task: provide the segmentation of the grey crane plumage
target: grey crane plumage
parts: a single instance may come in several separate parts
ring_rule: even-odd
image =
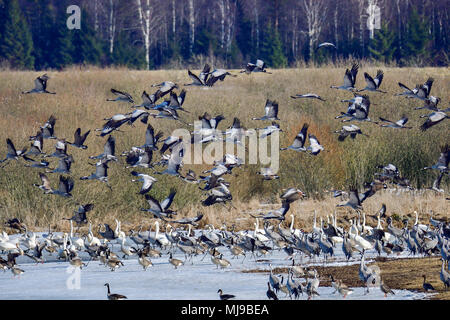
[[[86,131],[82,136],[81,132],[81,128],[77,128],[74,134],[74,142],[66,142],[69,144],[75,147],[82,149],[86,149],[88,148],[84,143],[88,136],[90,132],[90,130]]]
[[[355,90],[356,77],[358,72],[359,66],[357,63],[353,63],[351,70],[347,69],[346,69],[344,77],[344,84],[340,86],[331,86],[330,88],[345,90],[349,90],[350,91]]]
[[[58,189],[52,189],[50,185],[50,182],[48,178],[45,174],[39,172],[39,176],[42,182],[42,185],[34,184],[34,186],[38,187],[42,190],[43,190],[45,194],[54,194],[65,197],[72,197],[71,191],[72,191],[74,186],[74,182],[72,178],[68,177],[67,178],[62,175],[60,175],[59,180],[59,184]]]
[[[413,127],[406,127],[405,125],[408,121],[408,119],[404,114],[401,119],[395,122],[384,118],[380,117],[379,118],[380,121],[388,123],[389,124],[382,124],[379,126],[384,127],[394,128],[405,129],[410,129]]]
[[[34,88],[28,91],[23,91],[22,94],[40,93],[55,94],[57,93],[53,92],[49,92],[46,88],[47,88],[47,83],[50,78],[47,74],[44,74],[44,75],[37,77],[34,82],[35,86]]]
[[[192,83],[186,84],[184,85],[187,86],[193,85],[196,86],[206,86],[207,81],[209,74],[211,68],[209,64],[205,64],[203,69],[198,76],[193,73],[189,70],[188,71],[188,75],[193,81]]]
[[[428,130],[431,127],[436,125],[446,119],[450,118],[445,112],[441,111],[435,111],[428,115],[421,116],[421,118],[427,117],[427,119],[420,127],[421,130],[424,131]]]
[[[368,135],[363,133],[359,127],[353,124],[349,125],[351,126],[343,126],[341,130],[335,131],[333,132],[335,133],[339,133],[338,140],[339,141],[344,141],[349,135],[351,139],[355,139],[358,134],[360,134],[369,137]]]
[[[110,135],[104,145],[104,149],[103,153],[97,156],[92,156],[88,157],[91,159],[108,160],[118,161],[115,155],[115,139],[114,137]]]
[[[304,123],[301,130],[300,131],[295,138],[294,141],[291,146],[284,148],[280,148],[280,150],[285,150],[290,149],[296,151],[306,151],[306,149],[304,146],[304,145],[306,141],[306,136],[309,125],[306,123]]]
[[[305,94],[296,94],[293,96],[290,97],[293,99],[298,99],[302,98],[317,99],[323,101],[327,101],[320,96],[316,94],[312,93],[307,93]]]
[[[265,108],[265,114],[263,117],[257,118],[252,118],[252,120],[280,120],[278,117],[278,102],[274,100],[267,99],[266,101]]]
[[[214,69],[213,71],[209,73],[209,76],[206,82],[207,87],[208,86],[211,87],[219,80],[223,82],[226,76],[236,77],[238,76],[234,75],[223,69]]]
[[[131,174],[136,177],[139,177],[139,179],[133,179],[132,182],[134,182],[138,181],[143,182],[143,184],[139,192],[139,194],[144,194],[148,193],[151,189],[153,185],[153,183],[158,181],[158,180],[151,176],[146,174],[135,172],[137,171],[132,171]]]
[[[372,78],[366,71],[364,74],[365,79],[366,83],[366,87],[360,90],[357,90],[357,92],[366,91],[372,91],[376,92],[387,93],[386,91],[383,91],[379,89],[380,86],[382,82],[384,75],[383,71],[381,70],[377,70],[376,78]]]
[[[115,99],[106,99],[106,101],[122,101],[127,102],[134,103],[134,101],[132,97],[129,93],[122,91],[117,90],[113,88],[112,87],[110,91],[117,96]]]

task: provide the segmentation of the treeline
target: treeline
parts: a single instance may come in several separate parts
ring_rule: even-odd
[[[246,62],[261,58],[272,68],[296,66],[311,62],[317,65],[349,59],[365,59],[403,66],[448,66],[449,41],[448,37],[449,17],[448,0],[278,0],[0,0],[0,62],[2,66],[17,69],[60,69],[72,65],[125,66],[138,69],[181,68],[188,65],[201,67],[205,60],[217,66],[229,68],[239,68]],[[65,22],[70,15],[66,10],[69,5],[78,5],[81,9],[81,29],[69,30]],[[328,46],[317,49],[321,42],[332,42],[336,47]]]

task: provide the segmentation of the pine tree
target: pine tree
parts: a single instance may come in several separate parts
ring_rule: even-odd
[[[21,11],[17,0],[5,0],[3,30],[0,45],[0,51],[3,58],[7,60],[13,68],[24,69],[30,69],[34,67],[34,58],[32,54],[33,50],[33,43],[31,34],[26,20]]]
[[[287,59],[283,52],[282,43],[278,32],[272,27],[271,23],[268,23],[264,31],[264,37],[261,46],[261,58],[265,61],[268,66],[275,68],[285,67],[287,64]]]
[[[146,68],[146,63],[145,59],[144,50],[142,47],[130,45],[130,39],[124,31],[121,31],[117,36],[115,40],[114,47],[114,51],[112,57],[112,63],[115,65],[125,66],[129,68],[144,69]]]
[[[73,63],[72,54],[73,50],[71,32],[67,27],[66,23],[66,19],[62,18],[67,16],[65,10],[66,6],[62,6],[57,12],[57,17],[55,21],[54,27],[50,34],[52,38],[53,48],[52,53],[51,51],[50,67],[58,69],[61,69]]]
[[[29,15],[31,19],[31,29],[33,40],[33,45],[34,49],[33,54],[35,61],[35,69],[39,70],[51,67],[51,57],[54,50],[54,39],[50,36],[54,29],[54,12],[49,0],[40,0],[33,4],[33,12]]]
[[[393,60],[393,56],[396,50],[395,43],[396,35],[392,30],[388,28],[388,24],[383,24],[380,30],[376,30],[374,37],[371,41],[369,45],[369,51],[376,60],[383,61],[384,63],[388,63]]]
[[[406,37],[405,39],[403,56],[407,58],[426,58],[429,56],[429,52],[427,50],[427,46],[430,40],[430,36],[428,32],[428,22],[426,18],[423,18],[423,23],[421,20],[422,18],[414,7],[409,17]]]
[[[75,29],[71,30],[72,38],[72,57],[73,63],[80,64],[88,64],[99,65],[102,55],[102,48],[100,42],[96,37],[94,29],[87,23],[88,16],[86,11],[81,11],[81,22],[80,29]]]

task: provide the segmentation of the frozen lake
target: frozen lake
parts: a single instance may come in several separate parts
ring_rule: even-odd
[[[45,256],[46,260],[45,264],[37,264],[27,257],[18,257],[17,262],[19,267],[25,271],[20,277],[13,278],[13,274],[9,270],[0,273],[0,299],[89,299],[106,299],[106,282],[110,283],[112,293],[120,293],[131,299],[170,300],[218,300],[218,288],[222,289],[224,293],[234,294],[236,299],[249,300],[266,300],[267,283],[269,276],[269,261],[273,268],[290,266],[292,261],[286,259],[287,253],[276,250],[257,261],[249,254],[242,264],[242,257],[233,260],[229,251],[225,246],[218,249],[232,265],[225,269],[219,269],[211,262],[209,253],[202,261],[203,255],[193,257],[193,265],[190,261],[176,269],[168,262],[168,254],[164,250],[161,258],[150,258],[154,265],[145,272],[135,256],[127,260],[122,259],[124,265],[113,272],[98,261],[90,261],[87,267],[83,267],[79,272],[79,277],[67,261],[55,261],[55,254]],[[365,294],[365,288],[351,288],[355,290],[345,300],[366,300],[389,299],[404,300],[423,299],[428,296],[424,293],[405,290],[394,290],[395,295],[389,295],[386,299],[379,288],[371,288],[369,293]],[[319,296],[313,299],[344,300],[338,293],[333,294],[335,288],[319,286]],[[335,250],[335,260],[326,265],[347,265],[339,244]],[[367,251],[365,260],[370,264],[370,257],[375,257],[376,251]],[[308,263],[308,258],[304,258],[304,265],[324,264],[320,259],[312,263]],[[184,261],[184,254],[177,250],[173,256]],[[289,299],[284,293],[278,292],[279,299]],[[256,269],[268,271],[255,273],[244,271]],[[119,252],[120,245],[114,244],[114,251]],[[307,300],[307,295],[305,294],[298,299]],[[353,263],[360,263],[357,256]],[[82,255],[85,259],[87,264],[88,256]],[[286,282],[287,274],[283,274]],[[399,258],[406,257],[403,253]],[[301,260],[298,256],[296,263]]]

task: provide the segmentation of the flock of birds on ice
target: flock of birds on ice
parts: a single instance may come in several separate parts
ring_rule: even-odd
[[[320,279],[317,269],[294,264],[294,256],[331,258],[337,246],[341,246],[347,260],[355,255],[360,255],[359,278],[367,288],[377,286],[387,295],[394,293],[383,280],[379,269],[366,265],[364,252],[375,249],[380,254],[393,254],[408,250],[412,254],[441,255],[442,263],[440,278],[446,290],[450,287],[450,275],[448,267],[450,243],[450,224],[430,217],[429,224],[419,224],[417,214],[413,226],[405,219],[401,228],[394,226],[392,218],[386,214],[386,204],[372,217],[378,224],[373,227],[366,225],[366,215],[361,210],[364,201],[389,184],[411,189],[408,178],[402,177],[395,164],[380,165],[372,183],[366,185],[363,192],[353,189],[346,191],[334,190],[332,195],[344,201],[338,207],[347,206],[356,211],[358,219],[351,220],[349,229],[338,226],[335,214],[325,225],[316,226],[316,218],[311,232],[293,228],[294,214],[289,229],[282,226],[292,203],[307,195],[296,187],[284,190],[280,196],[282,207],[265,213],[250,213],[256,220],[255,229],[237,231],[224,224],[219,230],[208,224],[197,236],[192,230],[204,216],[200,213],[195,217],[176,218],[177,212],[169,209],[177,193],[174,188],[162,202],[148,194],[158,179],[146,173],[138,172],[138,168],[152,169],[156,175],[172,175],[187,183],[202,184],[207,196],[202,202],[203,206],[231,204],[232,196],[224,177],[243,165],[243,161],[234,155],[228,153],[209,170],[198,176],[193,170],[181,173],[186,141],[173,135],[164,138],[161,131],[156,133],[152,125],[148,123],[148,118],[174,120],[192,127],[179,116],[179,111],[190,112],[182,107],[186,97],[186,90],[176,93],[179,86],[170,80],[151,86],[158,88],[154,94],[142,93],[142,103],[137,106],[131,94],[111,88],[115,98],[106,100],[133,104],[133,112],[111,115],[101,128],[95,129],[100,137],[108,136],[103,153],[89,158],[97,161],[94,172],[78,179],[100,181],[110,188],[108,181],[108,164],[119,160],[115,153],[115,137],[110,134],[126,124],[131,125],[138,120],[147,125],[144,144],[123,152],[121,156],[125,157],[126,168],[132,168],[133,181],[142,183],[139,193],[147,200],[149,207],[140,209],[155,219],[155,231],[130,230],[128,236],[121,228],[121,222],[117,220],[115,231],[108,224],[98,225],[97,238],[88,217],[95,204],[90,203],[79,206],[69,219],[72,232],[60,234],[50,231],[43,237],[36,236],[18,217],[8,219],[3,226],[21,235],[13,240],[4,230],[0,236],[0,249],[6,256],[0,258],[0,266],[18,276],[24,272],[16,263],[16,257],[26,256],[38,263],[44,263],[44,250],[80,269],[87,266],[78,253],[87,252],[92,260],[98,260],[112,271],[125,265],[121,259],[135,255],[144,271],[152,265],[151,258],[167,254],[169,262],[176,268],[186,268],[185,263],[198,255],[210,255],[211,262],[219,268],[228,268],[231,264],[219,250],[229,250],[233,258],[270,255],[273,250],[283,250],[292,261],[286,281],[270,271],[267,293],[268,299],[277,299],[281,292],[292,299],[304,294],[310,299],[317,295]],[[24,161],[24,166],[40,169],[38,175],[41,182],[33,184],[45,193],[71,198],[75,183],[70,174],[74,159],[68,152],[68,146],[85,150],[90,129],[83,133],[79,127],[75,132],[73,143],[55,135],[56,118],[52,114],[34,136],[30,136],[31,147],[17,150],[10,138],[6,140],[8,152],[1,162],[2,169],[13,160]],[[380,117],[378,122],[369,118],[370,98],[361,91],[387,93],[381,89],[384,73],[378,69],[375,78],[364,72],[366,87],[357,91],[355,87],[359,65],[355,62],[350,70],[346,68],[343,85],[330,87],[351,92],[354,97],[341,101],[349,104],[346,111],[335,117],[344,121],[372,122],[386,128],[409,129],[406,115],[397,121]],[[202,128],[193,132],[191,144],[221,141],[241,144],[246,131],[239,118],[235,117],[232,124],[224,133],[225,138],[216,131],[220,122],[226,118],[222,115],[212,116],[206,112],[199,118]],[[428,78],[426,82],[411,89],[401,83],[397,83],[403,91],[395,95],[423,101],[424,105],[414,108],[431,110],[420,129],[425,131],[449,118],[450,107],[444,110],[437,108],[441,99],[430,94],[434,78]],[[291,145],[280,149],[307,153],[315,157],[325,150],[315,135],[308,132],[308,122],[304,124]],[[212,87],[218,80],[224,81],[226,76],[237,77],[224,69],[213,69],[207,63],[198,76],[188,69],[188,75],[194,81],[184,86]],[[441,154],[436,163],[424,168],[437,171],[437,176],[430,189],[444,194],[440,186],[442,178],[449,175],[450,146],[446,144],[441,147]],[[262,139],[281,129],[278,123],[278,103],[267,98],[263,116],[251,119],[272,122],[267,127],[258,129]],[[365,134],[353,123],[335,132],[339,141]],[[49,75],[45,74],[35,79],[35,87],[22,94],[39,93],[56,94],[47,90]],[[330,275],[332,285],[344,298],[354,291],[342,281]],[[241,73],[268,72],[262,59],[254,63],[248,63]],[[269,168],[260,168],[263,181],[280,178]],[[316,93],[291,95],[292,99],[312,99],[325,100]],[[108,299],[114,300],[128,298],[122,295],[110,293],[110,283],[105,283]],[[56,141],[54,153],[44,152],[44,141]],[[47,174],[59,173],[59,184],[54,188]],[[78,227],[89,225],[88,232],[82,235],[72,230],[74,224]],[[234,294],[224,294],[220,288],[217,292],[221,300],[235,298]],[[427,291],[435,291],[424,275],[423,287]],[[50,167],[50,158],[57,158],[58,164],[54,168]],[[160,161],[153,162],[153,153],[159,150]],[[172,257],[177,252],[185,255],[184,260]],[[159,231],[160,220],[165,226],[165,233]],[[120,250],[113,251],[113,243],[120,245]],[[167,94],[170,98],[156,103]],[[155,166],[166,168],[162,171],[156,171]],[[258,226],[260,220],[264,220],[263,227]]]

